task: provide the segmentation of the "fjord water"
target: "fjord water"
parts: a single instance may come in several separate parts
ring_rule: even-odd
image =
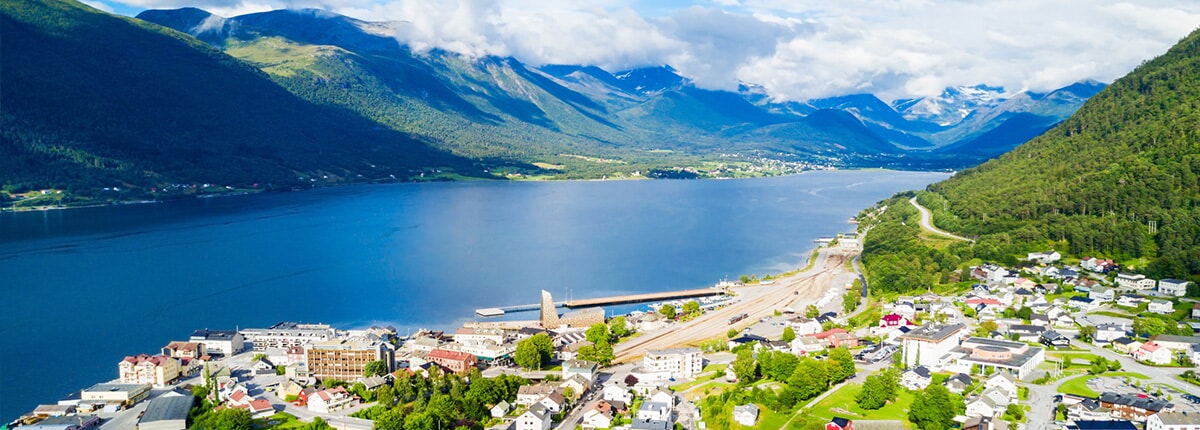
[[[474,318],[474,308],[535,303],[540,289],[577,298],[710,286],[724,277],[783,272],[802,263],[816,238],[854,229],[846,220],[882,198],[948,177],[944,173],[877,171],[816,172],[766,179],[689,181],[477,182],[338,187],[303,192],[40,212],[0,213],[0,289],[5,307],[0,334],[0,418],[7,419],[78,389],[116,377],[116,363],[125,355],[154,352],[171,340],[185,340],[195,328],[228,329],[265,326],[282,320],[331,323],[343,329],[391,323],[403,334],[420,327],[448,328]]]

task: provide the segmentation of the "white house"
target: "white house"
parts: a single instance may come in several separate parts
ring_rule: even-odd
[[[1194,429],[1200,427],[1200,414],[1193,414],[1189,415],[1185,413],[1175,412],[1160,412],[1150,416],[1146,420],[1145,430],[1185,430]]]
[[[619,384],[608,384],[603,387],[602,394],[602,399],[608,401],[619,401],[625,404],[631,404],[633,396],[629,389],[623,385]]]
[[[1118,338],[1125,336],[1127,331],[1126,327],[1124,325],[1112,324],[1101,324],[1096,327],[1096,332],[1093,338],[1093,343],[1100,344],[1106,344]]]
[[[502,400],[495,405],[489,410],[490,414],[493,418],[500,418],[506,415],[512,406],[506,401]]]
[[[552,413],[557,413],[561,411],[566,402],[565,398],[557,390],[544,397],[537,402]]]
[[[802,317],[797,317],[786,321],[786,325],[793,328],[795,335],[799,336],[820,333],[822,330],[821,324],[814,319]]]
[[[670,421],[672,408],[666,403],[646,401],[639,408],[636,412],[636,418],[638,419],[660,421]]]
[[[1027,260],[1039,262],[1045,264],[1056,262],[1061,260],[1061,254],[1056,251],[1052,251],[1048,252],[1036,252],[1027,254]]]
[[[753,427],[757,421],[759,410],[757,405],[751,404],[745,404],[747,405],[735,406],[732,413],[734,421],[744,426]]]
[[[968,417],[994,417],[1003,410],[988,397],[977,396],[966,402],[966,406],[965,415]]]
[[[1112,289],[1103,287],[1096,287],[1089,292],[1088,297],[1096,301],[1105,303],[1114,301],[1114,292]]]
[[[1156,281],[1139,274],[1133,274],[1121,272],[1117,276],[1115,280],[1118,286],[1125,289],[1147,290],[1155,288]]]
[[[1163,279],[1158,282],[1158,289],[1159,293],[1180,297],[1184,296],[1187,291],[1188,281],[1173,279]]]
[[[675,403],[675,397],[671,394],[665,391],[661,390],[655,390],[646,397],[647,402],[663,403],[673,407]]]
[[[932,375],[929,369],[924,366],[918,366],[909,369],[902,374],[900,385],[911,390],[921,390],[928,386],[932,380]]]
[[[552,414],[539,404],[534,404],[515,420],[516,426],[516,430],[549,430],[552,423]]]
[[[581,427],[585,429],[600,429],[613,427],[612,426],[613,417],[610,411],[606,411],[595,407],[593,407],[586,411],[583,417]]]
[[[342,409],[352,405],[354,398],[342,387],[336,387],[334,388],[318,391],[309,396],[307,403],[308,410],[319,413],[328,413]]]
[[[1144,361],[1156,364],[1170,364],[1172,357],[1172,353],[1169,349],[1162,346],[1155,342],[1151,341],[1144,344],[1136,350],[1132,351],[1131,355],[1137,360]]]
[[[1172,302],[1165,300],[1160,299],[1156,299],[1151,301],[1147,308],[1149,312],[1161,314],[1170,314],[1174,312],[1174,308]]]
[[[1016,398],[1018,390],[1016,380],[1012,375],[1006,372],[996,372],[988,378],[984,384],[984,386],[991,388],[999,388],[1009,395],[1010,401]],[[1003,402],[1006,404],[1009,402]]]
[[[1079,297],[1071,297],[1068,302],[1068,306],[1077,309],[1081,311],[1088,311],[1096,309],[1099,305],[1099,303],[1091,298]]]

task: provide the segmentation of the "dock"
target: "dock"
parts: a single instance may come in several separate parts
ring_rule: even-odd
[[[556,307],[565,307],[570,309],[622,304],[627,304],[658,301],[686,298],[702,297],[726,294],[726,288],[708,288],[640,294],[573,300],[554,303]],[[508,312],[536,310],[540,308],[539,304],[521,305],[477,309],[476,314],[482,317],[492,317],[501,316]]]

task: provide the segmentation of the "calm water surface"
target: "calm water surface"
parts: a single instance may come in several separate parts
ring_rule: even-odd
[[[68,393],[116,377],[116,363],[125,355],[153,352],[171,340],[185,340],[194,329],[260,327],[284,320],[331,323],[343,328],[392,323],[402,334],[419,327],[447,327],[473,319],[476,308],[537,302],[539,289],[580,298],[709,286],[724,277],[781,272],[796,267],[813,247],[813,239],[854,228],[845,221],[862,209],[898,191],[922,188],[948,174],[880,171],[836,171],[754,180],[411,184],[344,187],[303,192],[45,212],[0,213],[0,293],[5,306],[0,331],[0,419],[7,420]]]

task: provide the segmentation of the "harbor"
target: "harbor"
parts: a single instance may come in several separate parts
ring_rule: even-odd
[[[562,301],[553,303],[557,307],[563,307],[571,309],[623,304],[663,301],[667,300],[713,296],[727,294],[727,289],[721,286],[707,288],[638,294]],[[521,305],[476,309],[475,313],[482,317],[495,317],[502,316],[508,312],[513,312],[537,310],[541,304],[527,304]]]

